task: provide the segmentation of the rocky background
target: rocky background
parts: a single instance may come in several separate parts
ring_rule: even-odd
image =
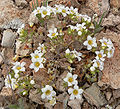
[[[100,77],[99,81],[92,84],[91,85],[86,83],[84,86],[86,90],[84,92],[82,101],[75,100],[71,102],[68,102],[69,108],[76,109],[108,109],[104,106],[108,105],[112,105],[112,109],[120,109],[120,0],[49,0],[49,5],[59,4],[63,4],[67,6],[73,6],[79,8],[79,12],[83,14],[87,14],[91,16],[96,13],[99,17],[100,16],[106,11],[102,25],[104,28],[101,32],[96,35],[98,39],[103,37],[110,38],[114,44],[115,48],[115,52],[113,57],[105,61],[105,64],[104,69],[101,75],[99,75]],[[8,103],[11,98],[13,92],[9,90],[4,87],[4,77],[10,69],[9,64],[12,60],[15,55],[18,54],[22,56],[23,56],[30,52],[30,50],[28,49],[23,49],[24,46],[21,43],[17,42],[16,38],[18,37],[16,33],[17,29],[21,26],[21,24],[28,22],[29,17],[32,11],[32,1],[34,4],[34,0],[33,1],[29,0],[0,0],[0,91],[0,108]],[[32,102],[26,103],[26,105],[25,109],[35,109],[36,106],[37,108],[38,109],[42,109],[41,104],[42,106],[42,104],[39,99],[39,93],[37,96],[35,91],[32,91],[29,98],[34,102]],[[63,103],[59,103],[55,105],[54,109],[64,109]],[[66,100],[67,98],[66,93],[59,95],[59,100]],[[46,76],[43,71],[43,74],[39,73],[41,74],[35,74],[37,79],[37,75],[41,76],[46,77]],[[43,0],[37,0],[39,1],[40,6]],[[48,104],[45,104],[47,108],[50,108]],[[23,60],[25,61],[29,63],[28,60]],[[35,102],[39,103],[37,104],[33,103]],[[26,46],[30,46],[32,45],[28,45]]]

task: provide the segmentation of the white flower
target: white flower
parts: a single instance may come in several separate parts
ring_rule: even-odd
[[[108,105],[104,106],[108,109],[113,109],[112,106]]]
[[[66,54],[70,54],[71,52],[68,48],[65,52]]]
[[[34,53],[32,53],[30,54],[32,58],[32,62],[35,60],[42,59],[42,57],[43,53],[41,53],[37,50],[35,50]]]
[[[78,31],[78,35],[81,36],[82,34],[82,32],[80,31]]]
[[[59,8],[60,7],[63,5],[59,4],[61,5],[56,5],[55,3],[55,10],[54,14],[62,12],[61,11]]]
[[[107,54],[107,58],[109,58],[113,57],[115,49],[114,47],[110,48],[107,48],[107,52],[108,50]]]
[[[40,44],[39,42],[39,47],[37,49],[40,51],[38,52],[46,53],[45,47],[44,44]]]
[[[90,69],[91,71],[95,71],[95,67],[93,66],[91,66]]]
[[[14,67],[13,65],[13,68],[12,68],[15,73],[22,72],[26,71],[25,70],[25,69],[24,65],[27,63],[23,62],[21,63],[17,61],[18,62],[13,63]]]
[[[29,22],[30,27],[33,27],[34,23],[33,22]]]
[[[17,32],[19,35],[23,35],[23,31],[24,31],[25,24],[22,24],[20,28],[18,28]]]
[[[78,81],[76,80],[78,76],[79,75],[74,74],[73,76],[71,72],[70,74],[69,71],[66,77],[67,78],[62,79],[69,84],[68,85],[68,86],[72,86],[73,84],[76,85],[78,84]]]
[[[50,29],[49,32],[48,37],[52,38],[51,39],[56,37],[58,35],[57,28],[53,28],[55,29]]]
[[[91,22],[91,17],[90,17],[86,15],[81,15],[85,22],[86,21]]]
[[[64,5],[60,5],[59,10],[60,10],[60,14],[61,12],[63,16],[66,17],[67,15],[68,13],[69,15],[69,7],[65,7]]]
[[[101,42],[102,46],[107,46],[108,40],[107,39],[103,37],[103,39],[98,40]]]
[[[71,6],[69,10],[70,14],[77,14],[78,12],[78,8],[73,8],[73,6]]]
[[[46,17],[46,16],[51,14],[50,11],[51,11],[49,7],[45,7],[43,6],[41,8],[41,13],[40,11],[41,15],[42,18]]]
[[[103,61],[98,60],[94,59],[93,62],[93,67],[98,68],[102,71],[104,67],[103,68],[104,64]]]
[[[56,93],[51,86],[47,85],[46,84],[45,88],[43,88],[41,89],[43,94],[41,96],[42,100],[43,99],[47,98],[48,100],[52,100],[53,98],[56,94]]]
[[[27,94],[27,91],[23,91],[22,94],[25,95]]]
[[[78,52],[74,49],[74,51],[70,51],[74,54],[75,58],[77,58],[79,62],[81,59],[82,53]]]
[[[76,30],[79,31],[83,30],[81,29],[86,29],[85,23],[79,24],[77,22],[76,26]]]
[[[16,79],[12,78],[11,79],[11,75],[8,76],[8,74],[5,79],[5,87],[7,87],[11,88],[11,86],[14,91],[17,87],[17,83]]]
[[[76,28],[76,26],[70,25],[66,26],[69,27],[70,27],[71,30],[75,30]]]
[[[95,51],[96,55],[97,55],[96,58],[98,60],[104,61],[105,60],[104,56],[105,58],[106,54],[104,54],[104,50],[99,50],[101,51]]]
[[[70,97],[71,100],[76,99],[74,98],[81,99],[82,98],[81,93],[82,95],[83,91],[82,89],[78,89],[80,88],[76,85],[75,85],[73,90],[73,88],[69,88],[68,91],[69,94],[71,94]]]
[[[49,101],[50,105],[54,106],[56,103],[56,99],[55,98],[51,98],[53,99]]]
[[[40,7],[36,7],[38,8],[33,11],[34,15],[35,17],[36,15],[41,13],[41,8]]]
[[[91,48],[93,47],[97,47],[96,38],[92,38],[91,36],[88,36],[87,39],[83,44],[88,47],[86,48],[89,50],[93,49]]]
[[[16,79],[19,78],[19,74],[17,72],[14,76]]]
[[[29,66],[30,68],[35,70],[36,73],[40,68],[44,68],[43,64],[42,63],[42,58],[40,59],[32,61],[34,62],[30,64],[32,65]]]
[[[34,85],[32,84],[35,84],[35,82],[36,81],[32,80],[31,79],[30,84]]]
[[[109,48],[110,48],[114,47],[112,41],[109,39],[107,39],[103,37],[103,39],[98,40],[101,42],[102,46],[106,46],[105,47],[107,46]]]
[[[111,40],[109,38],[108,41],[108,46],[107,44],[108,48],[114,48],[114,46]]]

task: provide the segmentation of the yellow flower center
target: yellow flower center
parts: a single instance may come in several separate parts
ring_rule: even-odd
[[[88,42],[89,45],[92,45],[93,43],[92,39],[91,41],[90,39]]]
[[[36,59],[40,57],[38,55],[37,56],[36,54],[35,57]]]
[[[37,13],[40,13],[40,10],[37,10]]]
[[[64,13],[66,13],[66,10],[64,9],[61,11]]]
[[[11,82],[12,81],[8,79],[7,81],[9,85]]]
[[[100,64],[97,60],[97,62],[96,62],[99,68]]]
[[[43,14],[46,15],[47,15],[47,11],[45,10],[43,10]]]
[[[49,90],[48,89],[45,93],[47,96],[51,94],[51,91]]]
[[[102,56],[100,52],[98,55],[99,58],[102,58]]]
[[[106,44],[108,43],[104,42],[105,45],[108,45]]]
[[[38,67],[40,66],[40,63],[39,62],[35,62],[35,66]]]
[[[18,88],[18,85],[16,84],[13,86],[16,88]]]
[[[112,54],[112,50],[110,50],[110,54]]]
[[[71,10],[72,13],[75,13],[73,12],[75,11]]]
[[[56,34],[54,33],[52,33],[53,38]]]
[[[73,78],[71,77],[69,77],[68,80],[71,84],[73,82]]]
[[[78,90],[74,89],[73,94],[76,95],[78,94]]]
[[[22,68],[19,66],[17,66],[16,69],[19,70]]]

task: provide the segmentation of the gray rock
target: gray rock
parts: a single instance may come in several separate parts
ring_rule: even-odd
[[[95,83],[93,84],[92,85],[92,86],[86,89],[83,94],[84,96],[90,104],[95,105],[98,107],[102,106],[108,102],[106,101],[105,97],[100,90],[100,89],[96,83]]]
[[[15,2],[18,7],[22,7],[23,8],[27,6],[28,5],[26,0],[15,0]]]
[[[83,99],[73,99],[75,100],[70,100],[68,103],[69,106],[73,109],[81,109],[81,105],[83,101]]]
[[[120,105],[119,104],[116,108],[116,109],[120,109]]]
[[[114,99],[119,98],[120,96],[120,89],[116,89],[118,90],[114,90],[113,93]]]
[[[12,30],[8,29],[3,32],[3,36],[1,45],[4,47],[8,48],[12,48],[16,37],[15,33],[12,31]]]
[[[14,18],[13,20],[7,23],[0,26],[1,29],[11,29],[9,28],[13,29],[17,29],[20,28],[23,23],[23,21],[22,20],[18,18]]]
[[[37,24],[39,21],[39,19],[35,16],[33,12],[32,12],[29,17],[28,21],[29,23],[33,23]]]
[[[110,92],[106,92],[106,99],[109,101],[112,95],[112,93]]]

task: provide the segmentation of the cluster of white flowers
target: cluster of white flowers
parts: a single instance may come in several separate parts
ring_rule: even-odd
[[[41,89],[42,93],[41,98],[43,99],[48,98],[46,99],[51,100],[49,101],[52,106],[54,106],[56,103],[56,98],[55,100],[56,93],[53,89],[53,87],[49,85],[46,85],[45,87]]]
[[[73,76],[72,73],[68,72],[67,76],[65,76],[67,77],[63,79],[66,83],[67,81],[68,86],[73,86],[74,84],[74,87],[73,88],[69,88],[68,91],[69,94],[71,94],[70,97],[70,99],[76,99],[74,98],[81,99],[82,98],[81,94],[83,93],[83,90],[78,87],[78,81],[76,80],[78,76],[79,75],[74,74]]]
[[[12,70],[15,72],[11,73],[10,73],[6,76],[5,81],[5,86],[13,89],[14,90],[19,87],[19,83],[20,77],[21,74],[19,73],[25,72],[25,67],[24,67],[26,63],[25,62],[21,62],[21,63],[17,61],[18,62],[13,63],[14,67],[13,65]],[[31,77],[30,84],[33,85],[35,84],[35,82]],[[25,93],[24,92],[24,94],[25,94]]]
[[[44,68],[44,65],[43,64],[46,60],[43,56],[46,51],[45,48],[44,44],[39,44],[39,48],[38,46],[37,50],[33,51],[35,52],[30,54],[32,58],[32,60],[31,58],[32,62],[30,66],[29,65],[30,68],[35,70],[36,73],[40,68]]]
[[[84,21],[82,24],[78,24],[77,22],[76,26],[70,25],[66,26],[69,27],[70,27],[71,30],[76,30],[79,36],[81,36],[84,31],[87,32],[89,30],[85,28],[87,27],[85,26],[86,24]]]
[[[73,8],[72,5],[69,9],[69,7],[64,7],[66,6],[59,4],[61,5],[55,5],[55,7],[47,6],[46,8],[45,6],[37,7],[38,8],[33,11],[33,12],[35,16],[39,14],[40,14],[42,18],[46,18],[44,17],[49,16],[52,14],[56,14],[54,15],[58,14],[62,14],[64,18],[65,17],[68,15],[73,15],[77,17],[78,18],[82,18],[85,20],[83,21],[90,22],[91,22],[91,18],[90,17],[86,15],[82,15],[78,13],[78,9],[77,8]]]
[[[68,49],[65,51],[66,55],[68,55],[72,54],[74,58],[77,58],[79,62],[80,60],[81,62],[81,59],[82,53],[78,52],[74,49],[75,50],[71,51]]]
[[[8,89],[8,87],[13,89],[14,91],[18,86],[16,79],[11,77],[10,73],[9,75],[6,76],[5,81],[5,87],[7,87]]]
[[[113,56],[114,52],[115,49],[113,44],[111,40],[109,39],[107,39],[103,37],[104,38],[99,40],[101,44],[101,48],[103,48],[99,51],[95,51],[96,55],[96,57],[94,58],[97,58],[92,61],[93,64],[90,68],[91,71],[93,71],[97,68],[98,68],[102,71],[104,67],[105,56],[106,58],[106,55],[108,59],[109,58]]]

